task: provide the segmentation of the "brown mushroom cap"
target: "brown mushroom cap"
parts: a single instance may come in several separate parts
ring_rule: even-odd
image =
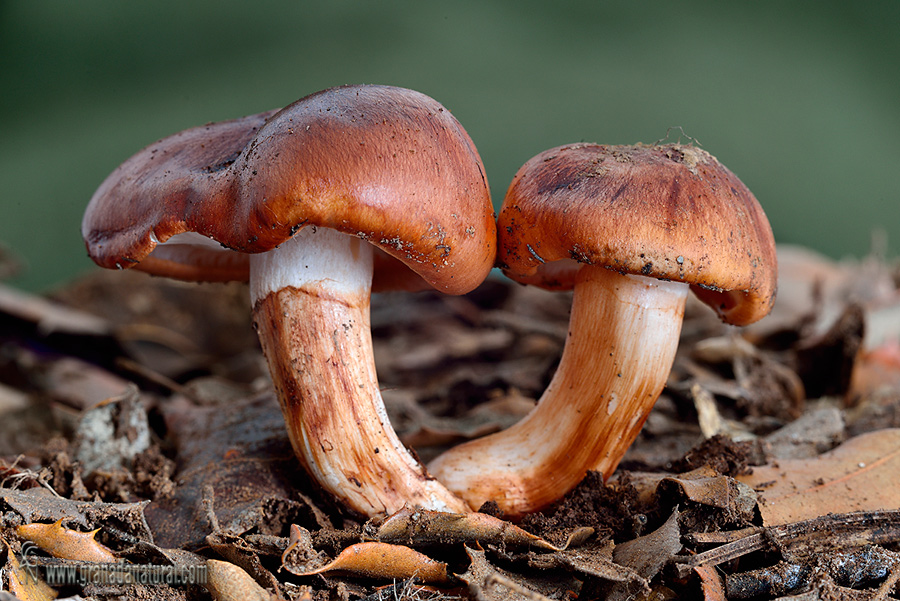
[[[246,279],[246,262],[202,247],[164,250],[156,245],[180,233],[197,232],[236,252],[257,253],[273,249],[306,225],[326,227],[361,237],[407,265],[432,286],[449,293],[465,293],[483,280],[493,263],[495,222],[482,162],[468,134],[446,108],[421,93],[396,87],[363,85],[334,88],[308,96],[281,110],[191,129],[163,139],[132,156],[105,180],[93,197],[84,216],[82,231],[90,257],[105,268],[139,267],[155,273],[196,280]]]
[[[726,322],[738,325],[752,323],[768,313],[774,300],[777,275],[774,239],[767,219],[757,200],[741,181],[710,154],[692,146],[610,146],[591,144],[576,144],[549,149],[526,162],[513,179],[498,218],[498,263],[512,279],[551,288],[570,287],[580,264],[603,266],[615,271],[689,283],[699,298],[711,306]]]

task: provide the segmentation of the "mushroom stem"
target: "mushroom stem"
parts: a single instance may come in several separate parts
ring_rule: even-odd
[[[373,261],[372,247],[357,238],[324,228],[306,227],[275,250],[251,256],[250,274],[255,323],[286,421],[291,442],[305,469],[321,486],[352,509],[367,516],[395,512],[406,503],[434,510],[467,511],[465,504],[431,477],[400,441],[391,426],[379,390],[373,356],[369,314]]]
[[[454,447],[432,461],[428,470],[473,507],[493,499],[508,516],[517,516],[541,509],[575,487],[590,469],[609,477],[640,430],[666,382],[678,345],[688,285],[631,275],[622,275],[600,267],[582,266],[575,283],[568,338],[557,372],[533,412],[507,430]]]

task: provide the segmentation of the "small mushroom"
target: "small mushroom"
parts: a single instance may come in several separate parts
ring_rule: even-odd
[[[641,428],[665,384],[675,356],[689,287],[726,322],[741,326],[767,315],[775,298],[776,262],[773,235],[762,208],[741,181],[709,154],[692,146],[607,146],[580,144],[549,149],[528,161],[514,177],[498,217],[498,263],[511,279],[551,289],[574,289],[568,339],[557,371],[534,411],[507,430],[452,448],[428,465],[434,475],[475,508],[492,499],[511,517],[538,510],[567,493],[592,469],[609,477]]]
[[[368,85],[333,88],[304,98],[281,110],[199,127],[170,136],[142,150],[116,169],[97,190],[87,209],[81,229],[90,255],[102,267],[134,268],[160,275],[195,281],[249,280],[255,322],[297,456],[316,481],[353,511],[370,516],[397,511],[406,503],[430,509],[464,511],[467,505],[432,478],[397,437],[388,420],[375,373],[369,319],[370,294],[374,278],[376,289],[433,287],[449,294],[462,294],[476,287],[487,275],[495,258],[495,221],[482,162],[469,136],[448,110],[426,95],[400,88]]]

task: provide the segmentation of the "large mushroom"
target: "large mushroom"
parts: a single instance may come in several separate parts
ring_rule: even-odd
[[[449,294],[466,293],[487,276],[495,257],[495,222],[484,169],[476,148],[458,121],[441,104],[418,92],[394,87],[365,85],[334,88],[308,96],[281,110],[186,130],[143,149],[114,171],[95,192],[84,217],[82,231],[91,258],[105,268],[136,268],[159,275],[197,281],[250,280],[254,318],[295,451],[306,470],[326,490],[353,511],[370,516],[394,511],[406,504],[441,510],[465,511],[466,504],[439,484],[401,443],[390,425],[379,390],[372,352],[369,311],[373,274],[377,288],[434,288]]]
[[[509,429],[450,449],[430,463],[429,471],[475,508],[492,499],[511,517],[538,510],[567,493],[592,469],[609,477],[640,430],[668,377],[678,343],[687,292],[690,288],[728,324],[746,325],[766,315],[773,304],[776,282],[776,261],[773,235],[761,206],[740,180],[708,153],[692,146],[610,146],[579,144],[550,149],[529,160],[512,180],[498,218],[498,263],[508,276],[520,282],[555,289],[574,288],[568,337],[557,372],[533,412]]]

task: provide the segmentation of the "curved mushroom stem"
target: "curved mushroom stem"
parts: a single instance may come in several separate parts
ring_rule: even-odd
[[[390,425],[378,386],[373,357],[369,315],[371,282],[373,270],[372,247],[356,238],[323,228],[306,227],[274,251],[251,256],[251,293],[254,306],[254,319],[286,421],[292,445],[307,471],[322,487],[352,509],[368,516],[394,512],[407,503],[435,510],[468,511],[466,504],[436,481],[402,444]]]
[[[640,276],[622,275],[600,267],[585,266],[580,269],[575,284],[568,339],[557,371],[534,411],[507,430],[454,447],[432,461],[428,470],[474,508],[493,499],[508,516],[518,516],[543,508],[576,486],[590,469],[609,477],[638,433],[667,381],[678,344],[688,284],[665,282]]]

